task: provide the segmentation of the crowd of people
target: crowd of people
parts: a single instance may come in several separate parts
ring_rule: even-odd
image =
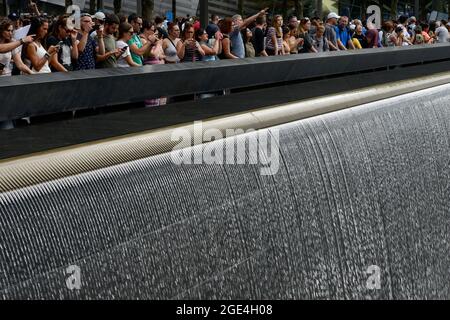
[[[265,9],[252,16],[244,18],[239,15],[221,18],[213,14],[208,25],[203,26],[196,17],[179,18],[170,24],[165,18],[157,17],[151,22],[135,14],[125,16],[98,12],[94,15],[83,13],[78,24],[67,15],[48,17],[44,15],[35,7],[31,16],[20,16],[14,13],[4,18],[0,18],[0,76],[4,77],[12,75],[75,71],[102,68],[124,68],[158,64],[169,64],[227,59],[234,59],[347,50],[356,50],[383,47],[422,45],[448,42],[450,26],[449,21],[418,22],[415,17],[400,16],[397,20],[385,21],[379,30],[369,22],[354,19],[331,12],[324,19],[292,16],[286,19],[281,15],[276,15],[269,18]],[[146,106],[165,105],[166,98],[146,100]],[[28,32],[16,40],[14,35],[25,28]]]
[[[127,17],[99,12],[92,16],[86,13],[81,15],[78,29],[66,14],[52,19],[40,15],[25,19],[13,14],[0,21],[0,76],[20,74],[63,72],[100,68],[129,67],[137,67],[149,64],[168,64],[184,62],[209,61],[255,57],[363,49],[381,47],[419,45],[445,42],[449,40],[450,23],[443,21],[418,23],[415,17],[400,16],[397,21],[390,20],[384,22],[380,30],[371,24],[357,19],[350,19],[332,12],[323,20],[318,17],[299,19],[293,15],[286,20],[280,15],[275,15],[268,21],[266,10],[262,10],[256,14],[245,19],[239,15],[221,19],[216,15],[212,15],[210,23],[206,26],[202,26],[197,18],[179,19],[173,24],[163,18],[157,17],[152,21],[143,20],[140,16],[133,14]],[[29,24],[27,35],[19,39],[14,39],[15,31]]]

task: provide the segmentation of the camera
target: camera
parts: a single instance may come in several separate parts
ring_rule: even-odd
[[[98,31],[100,29],[100,25],[94,25],[93,29],[94,31]]]

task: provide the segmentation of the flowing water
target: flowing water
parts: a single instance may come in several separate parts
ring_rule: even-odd
[[[175,165],[169,153],[7,193],[0,194],[0,297],[4,299],[20,298],[47,299],[231,299],[389,299],[450,299],[450,105],[450,85],[439,87],[263,130],[267,133],[279,132],[279,169],[276,175],[261,175],[261,165],[248,164],[255,154],[247,154],[243,165]],[[250,134],[239,137],[236,141],[249,138]]]

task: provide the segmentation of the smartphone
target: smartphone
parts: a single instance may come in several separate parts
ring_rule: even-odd
[[[5,66],[5,64],[1,63],[0,64],[0,72],[4,70]]]
[[[65,44],[64,43],[63,41],[60,41],[57,46],[61,47]]]
[[[124,52],[128,49],[128,46],[126,46],[122,48],[121,51]]]

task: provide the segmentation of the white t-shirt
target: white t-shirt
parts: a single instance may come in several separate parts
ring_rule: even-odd
[[[12,71],[12,67],[11,62],[13,58],[13,57],[16,53],[20,53],[21,52],[17,48],[12,51],[5,53],[1,53],[0,56],[0,63],[4,65],[4,68],[2,72],[0,70],[0,76],[11,76]]]
[[[446,27],[445,26],[441,26],[437,28],[435,32],[437,37],[438,43],[444,43],[448,42],[449,34],[449,33]]]
[[[71,48],[69,45],[65,44],[61,46],[62,54],[62,59],[63,65],[65,65],[69,66],[72,64],[71,53]]]
[[[32,72],[37,73],[51,73],[51,71],[48,60],[47,60],[43,66],[40,70],[41,71],[36,71],[32,65],[31,61],[30,61],[27,59],[23,62],[30,67]],[[42,59],[45,55],[47,52],[40,43],[34,42],[33,42],[28,45],[34,45],[36,48],[36,53],[39,59]]]
[[[128,44],[121,40],[120,40],[116,42],[116,45],[119,50],[120,49],[127,47],[126,51],[118,58],[117,63],[118,67],[130,67],[128,63],[126,62],[125,58],[131,55],[130,50]]]

